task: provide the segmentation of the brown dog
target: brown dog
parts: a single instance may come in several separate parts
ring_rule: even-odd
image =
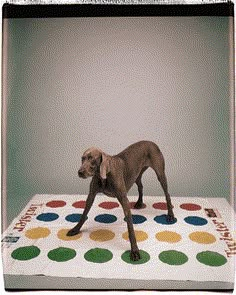
[[[171,222],[174,218],[170,196],[168,192],[166,176],[164,171],[165,167],[163,155],[158,147],[155,143],[148,141],[141,141],[131,145],[120,153],[114,156],[109,156],[99,149],[95,148],[90,148],[83,153],[82,160],[82,164],[78,172],[79,177],[83,178],[92,177],[92,180],[90,184],[90,190],[86,202],[85,208],[80,220],[76,226],[67,233],[68,236],[72,236],[78,234],[86,219],[88,213],[93,203],[96,194],[100,192],[110,197],[114,197],[118,199],[123,209],[127,223],[130,243],[131,243],[131,251],[130,258],[135,261],[140,259],[140,255],[135,236],[133,226],[132,217],[127,196],[127,193],[135,182],[138,187],[139,197],[137,203],[135,204],[135,208],[141,208],[143,204],[143,186],[141,180],[142,175],[147,168],[149,167],[153,168],[164,191],[167,203],[168,213],[167,220]]]

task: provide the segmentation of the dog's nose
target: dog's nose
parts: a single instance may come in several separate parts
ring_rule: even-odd
[[[80,177],[84,177],[84,171],[83,170],[79,170],[78,173],[79,178]]]

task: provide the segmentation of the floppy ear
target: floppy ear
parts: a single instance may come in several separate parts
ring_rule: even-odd
[[[108,156],[106,154],[102,153],[102,160],[100,166],[100,175],[102,179],[106,179],[107,172],[108,174],[110,171],[110,160]]]

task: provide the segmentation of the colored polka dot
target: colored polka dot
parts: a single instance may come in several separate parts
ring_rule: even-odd
[[[92,240],[101,242],[111,240],[115,237],[115,233],[109,230],[101,229],[99,230],[98,230],[91,232],[90,236],[89,236]]]
[[[157,223],[165,225],[169,225],[174,224],[178,221],[177,220],[175,217],[174,220],[170,221],[167,220],[167,215],[163,214],[165,215],[156,216],[154,219]]]
[[[28,230],[25,232],[25,236],[30,239],[36,239],[45,238],[50,235],[51,232],[50,231],[48,228],[40,227],[36,227],[38,228],[33,228]]]
[[[216,240],[215,236],[207,232],[194,232],[190,234],[189,237],[191,240],[197,243],[204,244],[211,244],[215,242],[216,242]]]
[[[180,208],[188,211],[197,211],[202,209],[203,208],[199,205],[190,203],[185,203],[183,204],[182,205],[181,203]]]
[[[40,249],[38,247],[34,246],[24,246],[26,247],[21,247],[16,249],[12,252],[11,256],[13,259],[20,260],[25,261],[23,260],[28,260],[32,259],[36,257],[40,254]]]
[[[102,223],[113,223],[117,221],[117,217],[113,215],[109,214],[103,214],[96,216],[94,220],[97,222]]]
[[[208,222],[205,218],[194,216],[191,216],[184,218],[185,222],[192,225],[198,226],[202,226],[207,224]]]
[[[170,265],[182,265],[188,261],[188,257],[183,253],[178,251],[172,250],[168,250],[170,251],[164,251],[159,254],[159,258],[162,262],[167,264]]]
[[[98,206],[104,209],[109,209],[107,210],[113,209],[119,207],[119,204],[116,202],[103,202],[98,205]]]
[[[67,236],[67,234],[70,229],[62,229],[58,231],[57,236],[60,239],[66,241],[78,240],[79,239],[82,237],[82,233],[81,232],[73,236]]]
[[[180,241],[181,239],[181,235],[178,234],[178,233],[170,231],[161,231],[163,232],[159,232],[156,234],[156,238],[158,241],[172,243],[176,243]]]
[[[35,218],[38,220],[46,222],[50,222],[55,220],[59,218],[59,215],[55,213],[43,213],[39,215]]]
[[[64,207],[66,204],[66,202],[59,200],[54,200],[56,201],[51,201],[47,203],[46,204],[47,207],[56,208],[60,207]]]
[[[136,230],[134,231],[137,242],[140,242],[145,240],[148,239],[148,234],[145,232],[140,230]],[[128,241],[129,241],[129,238],[128,231],[122,234],[123,239],[124,239]]]
[[[147,219],[147,218],[141,215],[132,215],[132,220],[133,224],[140,224],[144,223]],[[124,218],[124,221],[126,221],[126,218]]]
[[[106,249],[98,248],[93,248],[95,249],[91,249],[85,253],[84,257],[87,261],[95,263],[104,263],[110,261],[113,257],[113,256],[112,252]]]
[[[140,255],[140,259],[136,261],[131,260],[130,257],[130,252],[129,250],[125,252],[124,252],[121,257],[123,261],[127,263],[136,265],[141,264],[143,264],[149,261],[150,259],[150,255],[145,251],[141,250],[139,251]]]
[[[167,210],[167,203],[165,202],[157,202],[159,203],[154,203],[153,206],[153,208],[161,210]]]
[[[73,222],[79,222],[79,221],[81,218],[82,214],[71,214],[69,215],[68,215],[65,217],[66,221]],[[85,218],[88,219],[88,217]]]
[[[140,224],[144,223],[147,219],[147,218],[141,215],[132,215],[132,220],[134,224]]]
[[[59,248],[54,249],[50,251],[49,250],[48,257],[49,259],[58,262],[64,262],[73,259],[76,255],[76,251],[73,249],[63,247],[59,247]]]
[[[208,251],[203,251],[205,252],[198,253],[196,257],[199,262],[206,265],[210,266],[214,266],[215,267],[224,265],[227,261],[227,259],[222,255],[216,252]]]
[[[82,200],[80,201],[75,202],[71,205],[75,208],[80,208],[84,209],[86,204],[86,201]]]
[[[129,205],[130,205],[130,209],[137,209],[138,210],[146,208],[146,204],[143,203],[141,208],[138,209],[136,208],[135,207],[136,202],[130,202]]]

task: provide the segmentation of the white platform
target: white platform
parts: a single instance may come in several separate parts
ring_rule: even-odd
[[[207,199],[203,198],[171,197],[177,222],[173,224],[165,224],[157,223],[153,218],[166,214],[166,210],[153,208],[153,204],[166,202],[164,197],[143,197],[147,208],[131,210],[133,215],[140,215],[146,218],[146,222],[134,224],[135,230],[147,234],[146,239],[138,241],[139,248],[147,252],[150,256],[150,260],[143,264],[135,265],[123,261],[121,257],[124,252],[130,249],[130,243],[123,238],[123,234],[127,231],[127,227],[121,206],[110,209],[106,209],[99,206],[102,202],[117,202],[116,199],[109,198],[103,195],[98,195],[82,229],[82,235],[80,239],[73,241],[60,240],[56,234],[62,229],[72,228],[76,223],[68,221],[65,217],[72,214],[82,214],[83,208],[72,207],[75,202],[86,200],[86,195],[36,195],[32,199],[4,233],[2,239],[2,252],[4,271],[5,288],[9,290],[18,289],[103,289],[116,290],[120,289],[185,290],[232,290],[234,286],[234,275],[236,251],[233,246],[235,242],[233,231],[234,212],[226,200],[222,198]],[[112,259],[104,263],[96,263],[88,261],[84,258],[85,253],[92,248],[105,248],[113,253]],[[225,257],[227,262],[220,266],[210,266],[199,262],[196,258],[197,254],[206,251],[216,252]],[[58,262],[50,260],[47,255],[49,251],[60,247],[64,247],[76,250],[76,257],[66,262]],[[181,265],[170,265],[158,259],[161,252],[172,250],[184,253],[188,258],[187,262]],[[40,249],[40,255],[30,260],[21,261],[12,258],[11,254],[17,248],[33,245]],[[102,228],[116,234],[113,239],[101,242],[90,238],[91,233]],[[32,239],[26,237],[25,232],[39,227],[48,228],[51,234],[44,238]],[[216,240],[210,243],[201,243],[192,241],[188,236],[195,232],[201,232],[211,234]],[[161,241],[156,238],[156,234],[165,231],[178,233],[181,237],[180,242]],[[110,223],[101,223],[96,221],[95,216],[107,214],[117,217],[117,221]],[[48,212],[58,214],[58,218],[53,221],[41,221],[36,218],[40,215]],[[185,217],[197,217],[207,221],[207,224],[197,225],[190,224],[185,221]],[[65,201],[66,206],[53,208],[47,206],[47,202],[58,200]],[[181,208],[181,205],[190,203],[199,206],[199,210],[188,210]],[[138,197],[129,197],[130,201],[136,201]],[[210,211],[217,216],[208,216]],[[214,209],[209,211],[204,209]]]

